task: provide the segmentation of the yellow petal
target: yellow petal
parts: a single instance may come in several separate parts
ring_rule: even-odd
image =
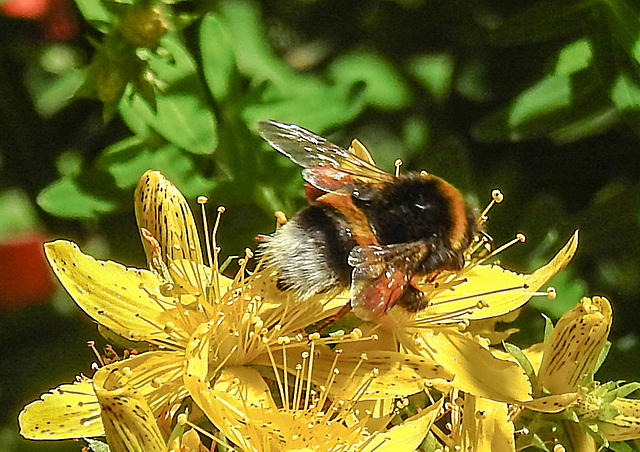
[[[192,452],[206,451],[210,450],[203,446],[200,437],[195,429],[190,429],[184,433],[181,440],[181,447],[180,452]]]
[[[155,418],[144,397],[141,393],[127,385],[121,386],[116,382],[110,381],[112,376],[117,375],[107,368],[102,368],[94,374],[93,384],[101,409],[101,415],[109,448],[112,452],[155,451],[166,451],[166,444],[156,423]]]
[[[81,376],[80,379],[72,384],[64,384],[41,396],[40,400],[35,401],[25,407],[19,415],[20,434],[28,439],[65,439],[95,437],[104,435],[104,430],[100,415],[100,407],[90,379]]]
[[[578,233],[577,230],[567,243],[550,262],[533,273],[528,275],[512,272],[495,265],[487,266],[483,265],[474,267],[467,271],[461,279],[439,284],[437,288],[433,285],[424,285],[420,288],[430,296],[430,306],[421,312],[415,317],[433,323],[459,321],[464,319],[471,320],[477,320],[500,316],[520,308],[531,298],[532,294],[537,291],[555,275],[566,267],[576,252],[578,243]]]
[[[160,243],[163,262],[167,265],[172,261],[182,259],[190,260],[199,264],[204,263],[196,225],[191,209],[183,196],[178,189],[159,172],[149,170],[143,174],[137,184],[134,196],[135,213],[139,229],[144,228]],[[148,241],[143,238],[143,243],[148,262],[151,263],[153,258],[153,252]]]
[[[136,341],[152,337],[159,339],[170,337],[161,333],[163,322],[162,317],[166,310],[173,307],[172,300],[164,297],[158,292],[161,282],[157,276],[150,271],[128,268],[111,261],[99,261],[90,256],[83,254],[75,243],[61,240],[45,244],[46,255],[57,277],[74,300],[92,319],[125,338]]]
[[[592,299],[584,298],[572,309],[566,312],[557,323],[551,335],[544,345],[542,361],[540,365],[538,380],[540,385],[555,394],[574,392],[584,383],[586,378],[590,377],[600,353],[606,342],[612,320],[612,311],[609,301],[602,297],[593,297]]]
[[[364,145],[357,139],[353,139],[349,149],[352,153],[361,159],[375,166],[375,163],[371,155]]]
[[[477,398],[467,393],[464,400],[462,431],[463,450],[468,450],[476,452],[515,451],[514,426],[509,417],[507,404],[481,398]]]
[[[113,374],[119,374],[126,384],[144,396],[155,415],[159,415],[162,411],[178,404],[188,395],[183,381],[184,353],[178,352],[156,350],[129,357],[125,360],[116,362],[103,367]]]
[[[241,368],[237,367],[223,368],[217,381],[218,387],[212,388],[209,382],[209,350],[211,339],[212,324],[201,324],[194,333],[187,349],[184,377],[185,385],[194,401],[218,429],[233,442],[245,450],[257,450],[252,447],[251,437],[255,437],[259,441],[263,434],[256,427],[255,422],[247,422],[246,407],[251,406],[274,408],[275,404],[270,397],[267,385],[256,370],[248,367]],[[271,417],[277,416],[277,411],[270,410]],[[258,425],[262,424],[258,419]]]
[[[444,329],[437,333],[422,332],[416,341],[417,346],[412,349],[415,353],[419,353],[432,359],[454,375],[454,379],[450,386],[480,397],[510,403],[521,401],[531,400],[531,387],[528,379],[522,368],[516,363],[510,360],[503,360],[493,355],[491,351],[469,336],[454,329]]]
[[[398,397],[404,397],[422,391],[425,386],[425,380],[440,379],[444,381],[453,379],[452,373],[430,358],[382,350],[369,350],[365,353],[353,352],[344,352],[339,354],[320,348],[313,358],[311,379],[314,384],[324,385],[333,374],[333,384],[328,392],[344,399],[356,397],[360,400],[392,399]],[[289,373],[296,374],[296,365],[307,370],[309,364],[302,359],[302,355],[309,350],[308,346],[287,348],[287,366]],[[262,355],[251,363],[271,366],[271,362],[267,355]],[[273,356],[276,367],[283,369],[282,353],[274,352]],[[366,387],[362,387],[364,382],[369,379],[373,372],[376,376]]]
[[[404,451],[411,452],[415,450],[422,442],[428,433],[431,427],[440,414],[444,399],[443,397],[439,401],[396,426],[385,432],[376,433],[374,439],[367,442],[366,446],[359,450],[359,452],[400,452]]]
[[[578,399],[578,393],[565,393],[567,394],[552,395],[535,399],[533,400],[520,402],[521,405],[531,410],[546,413],[558,413],[572,406]]]

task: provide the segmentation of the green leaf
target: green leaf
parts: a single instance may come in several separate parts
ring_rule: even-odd
[[[563,76],[551,76],[545,78],[516,98],[515,102],[511,106],[509,110],[508,125],[512,128],[516,128],[525,123],[550,112],[569,107],[572,101],[570,78]]]
[[[417,79],[436,101],[441,102],[445,100],[450,95],[451,89],[451,83],[453,79],[454,61],[453,56],[447,53],[422,55],[412,59],[409,64],[409,71]]]
[[[636,63],[640,63],[640,11],[637,6],[624,0],[610,0],[605,2],[597,2],[609,27],[609,30],[616,43],[624,50],[628,57],[636,60]]]
[[[593,50],[591,42],[586,39],[580,39],[567,45],[560,51],[554,73],[556,75],[569,75],[583,69],[586,69],[590,64],[593,57]]]
[[[617,108],[624,111],[629,110],[640,110],[640,87],[634,79],[627,74],[621,72],[618,75],[611,88],[611,99]]]
[[[628,444],[624,442],[612,442],[608,444],[608,449],[614,452],[637,452],[637,449],[636,449],[632,447]]]
[[[2,214],[0,217],[0,240],[17,233],[35,230],[39,225],[38,217],[35,209],[28,195],[22,190],[16,188],[0,192],[0,210]]]
[[[631,382],[624,385],[619,388],[617,393],[617,397],[624,398],[631,394],[639,389],[640,389],[640,383],[638,382]]]
[[[295,96],[280,98],[260,104],[250,105],[243,111],[243,118],[247,124],[252,125],[265,118],[274,119],[285,122],[296,123],[316,132],[320,132],[332,126],[348,122],[357,116],[363,109],[365,102],[362,84],[351,87],[327,87],[309,83],[303,87],[299,86]]]
[[[53,80],[45,84],[40,84],[38,90],[33,95],[34,107],[41,116],[46,117],[52,116],[61,110],[69,104],[84,82],[86,77],[86,71],[80,70],[72,70],[57,77]]]
[[[115,211],[120,205],[113,200],[98,195],[89,191],[80,185],[76,180],[68,178],[62,178],[50,184],[39,193],[36,200],[38,205],[44,210],[50,214],[61,217],[77,219],[94,219],[102,215]]]
[[[411,92],[401,76],[389,62],[380,55],[370,52],[359,51],[339,57],[329,68],[329,72],[338,85],[355,85],[361,82],[365,85],[364,95],[366,103],[387,110],[396,110],[407,106],[411,99]]]
[[[229,95],[231,80],[237,70],[230,36],[222,20],[211,12],[203,20],[200,29],[200,37],[203,72],[210,91],[214,98],[219,99],[224,99]]]
[[[123,189],[129,189],[135,186],[142,174],[149,169],[159,170],[169,179],[176,184],[187,198],[193,198],[211,191],[215,184],[198,173],[196,163],[193,155],[170,143],[155,143],[147,141],[140,137],[134,136],[119,142],[106,149],[104,153],[97,162],[98,168],[105,170],[112,176],[117,186]]]
[[[523,369],[529,379],[533,388],[537,387],[537,378],[535,370],[532,364],[528,358],[523,352],[520,348],[513,344],[506,342],[502,342],[507,352],[513,356]]]
[[[592,382],[595,374],[600,368],[604,362],[610,350],[612,345],[610,341],[606,341],[597,359],[591,372],[590,373],[589,378],[586,383]],[[618,397],[624,397],[623,395]]]
[[[265,38],[267,34],[257,5],[253,2],[232,0],[234,1],[223,1],[220,7],[221,18],[228,27],[238,67],[241,73],[252,79],[254,85],[258,85],[265,81],[269,81],[279,88],[280,93],[286,93],[293,81],[298,80],[302,77],[276,56]]]
[[[543,338],[543,341],[546,342],[552,334],[554,327],[552,320],[547,316],[543,313],[542,315],[545,321],[545,326]]]
[[[83,17],[83,19],[91,23],[95,28],[104,33],[108,32],[112,26],[111,23],[115,21],[115,16],[105,7],[102,1],[98,0],[76,0],[76,4]]]
[[[167,58],[163,58],[156,54],[148,53],[149,66],[157,77],[169,86],[157,95],[155,112],[140,95],[124,96],[118,107],[126,122],[136,124],[135,129],[141,129],[140,122],[142,120],[166,139],[174,144],[195,154],[212,154],[217,145],[216,121],[205,100],[204,93],[196,72],[196,67],[187,50],[175,36],[167,35],[162,41],[162,50],[158,49],[158,54],[168,53]]]
[[[110,450],[109,446],[105,443],[101,441],[95,440],[88,438],[86,438],[87,444],[88,444],[91,451],[92,452],[110,452]]]
[[[474,126],[473,133],[481,141],[497,141],[504,140],[517,141],[545,136],[551,137],[558,142],[569,142],[602,132],[612,126],[619,118],[602,89],[597,72],[591,67],[569,75],[556,75],[546,76],[539,82],[519,95],[511,105],[483,119]]]

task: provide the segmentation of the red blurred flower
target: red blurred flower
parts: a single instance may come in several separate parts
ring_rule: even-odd
[[[4,15],[15,18],[36,20],[40,22],[43,28],[44,36],[45,40],[52,41],[62,41],[69,40],[76,36],[79,28],[77,18],[73,11],[69,0],[9,0],[0,4],[0,10]]]
[[[43,246],[46,239],[43,235],[37,232],[33,232],[0,241],[0,308],[17,308],[28,305],[44,302],[53,294],[54,284],[50,268],[45,257]]]

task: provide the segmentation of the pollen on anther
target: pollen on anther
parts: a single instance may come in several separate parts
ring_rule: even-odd
[[[217,212],[222,213],[224,213],[226,210],[227,209],[223,206],[219,206],[217,209]]]
[[[208,198],[205,196],[198,196],[197,199],[197,203],[201,205],[206,204],[208,202]]]
[[[361,339],[363,335],[362,331],[358,328],[355,328],[351,331],[350,336],[352,340],[356,340]]]
[[[504,196],[502,192],[498,189],[494,189],[492,192],[492,198],[496,203],[500,203],[503,202],[504,198]]]
[[[556,299],[557,293],[556,294],[556,289],[553,287],[548,287],[546,293],[547,291],[547,297],[549,300],[553,300]]]
[[[526,236],[524,234],[520,233],[518,233],[517,235],[516,233],[516,238],[522,243],[524,243],[526,240]]]

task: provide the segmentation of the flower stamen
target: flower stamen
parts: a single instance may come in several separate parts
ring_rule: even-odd
[[[394,163],[395,168],[395,172],[394,174],[396,178],[398,178],[400,174],[400,169],[403,164],[403,161],[400,159],[396,159]]]
[[[491,208],[496,204],[503,202],[504,196],[502,192],[498,189],[494,189],[492,192],[492,199],[482,212],[477,221],[477,225],[480,226],[484,224],[488,219],[488,213]]]

